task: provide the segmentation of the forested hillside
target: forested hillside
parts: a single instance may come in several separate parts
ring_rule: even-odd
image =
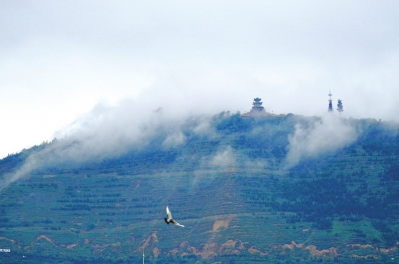
[[[28,149],[0,160],[1,189],[0,198],[0,249],[11,249],[10,253],[0,252],[0,263],[142,263],[143,251],[146,263],[297,263],[396,263],[399,259],[399,125],[373,120],[342,119],[336,116],[308,117],[289,115],[258,118],[244,117],[223,112],[212,117],[190,117],[176,128],[162,127],[146,132],[149,136],[139,144],[130,146],[121,152],[94,155],[84,154],[83,143],[76,139],[70,141],[60,139]],[[167,204],[171,210],[175,219],[186,227],[167,225],[164,221]],[[105,138],[102,144],[114,144]]]

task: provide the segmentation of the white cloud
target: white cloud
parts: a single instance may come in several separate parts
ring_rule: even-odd
[[[162,142],[162,145],[166,147],[175,147],[180,145],[184,143],[185,142],[185,138],[184,134],[180,131],[179,131],[171,134],[167,135],[166,139]]]
[[[315,158],[320,155],[332,153],[348,145],[356,140],[358,136],[356,128],[345,119],[341,119],[338,115],[330,114],[326,114],[320,119],[310,121],[306,126],[302,124],[298,124],[295,126],[295,130],[293,134],[289,135],[288,140],[289,140],[288,151],[286,158],[286,162],[288,167],[294,166],[303,159],[310,158]]]
[[[225,149],[221,150],[211,157],[209,164],[211,167],[219,169],[225,169],[235,165],[236,163],[236,158],[233,149],[229,146],[228,145]]]
[[[105,158],[116,157],[123,154],[132,149],[139,150],[156,137],[162,138],[166,135],[160,147],[169,148],[177,147],[184,143],[186,138],[181,127],[190,119],[192,127],[184,128],[195,134],[200,132],[202,136],[213,135],[214,130],[201,128],[211,117],[203,116],[192,116],[190,112],[181,111],[180,106],[170,107],[157,107],[151,103],[146,103],[136,99],[125,99],[113,104],[103,102],[98,104],[89,112],[81,116],[74,122],[58,131],[54,135],[57,139],[43,149],[30,155],[16,173],[5,175],[0,183],[0,190],[15,180],[29,175],[31,171],[43,166],[54,166],[66,164],[74,166],[89,161],[100,161]]]

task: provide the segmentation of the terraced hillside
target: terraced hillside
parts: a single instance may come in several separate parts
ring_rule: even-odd
[[[0,253],[0,262],[8,263],[142,263],[143,250],[146,263],[238,263],[265,262],[284,263],[288,262],[393,263],[399,258],[399,158],[399,138],[396,125],[368,120],[333,120],[339,129],[329,134],[324,130],[330,121],[314,117],[310,118],[291,115],[281,117],[251,118],[222,113],[207,120],[206,131],[197,129],[204,126],[204,118],[192,118],[179,128],[185,140],[174,144],[168,144],[171,132],[161,129],[143,146],[132,148],[121,154],[79,161],[62,158],[60,149],[72,148],[76,145],[60,145],[61,140],[47,143],[8,157],[0,161],[3,188],[0,194],[0,249],[11,249],[10,253]],[[168,225],[164,222],[166,204],[170,207],[173,215],[185,228]],[[341,131],[344,136],[333,138],[335,145],[320,140],[319,130],[327,138]],[[40,164],[28,170],[26,165],[41,160]],[[57,156],[60,160],[55,161],[47,155]],[[10,180],[15,175],[21,175],[17,180]]]

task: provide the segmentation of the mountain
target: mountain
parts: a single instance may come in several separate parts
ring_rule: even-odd
[[[0,161],[0,248],[12,251],[0,253],[1,263],[142,263],[143,251],[146,263],[291,263],[295,262],[308,263],[320,262],[333,263],[395,263],[399,257],[399,125],[368,119],[344,119],[332,114],[322,117],[305,117],[291,114],[256,118],[223,112],[212,117],[193,116],[184,120],[177,126],[169,124],[140,128],[145,132],[135,141],[103,137],[94,144],[87,144],[93,137],[76,137],[55,140],[9,156]],[[186,228],[167,225],[164,221],[166,205],[172,210],[173,217]],[[104,153],[102,145],[119,147]]]

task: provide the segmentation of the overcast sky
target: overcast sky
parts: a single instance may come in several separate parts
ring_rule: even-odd
[[[0,8],[0,158],[52,139],[59,131],[90,111],[98,104],[117,105],[120,100],[136,105],[137,112],[153,111],[160,107],[195,113],[214,114],[224,110],[245,112],[250,110],[253,98],[261,97],[267,112],[309,115],[323,115],[327,110],[330,89],[335,109],[338,98],[343,100],[344,117],[369,118],[399,121],[399,1],[213,1],[39,1],[27,1],[1,0]]]

